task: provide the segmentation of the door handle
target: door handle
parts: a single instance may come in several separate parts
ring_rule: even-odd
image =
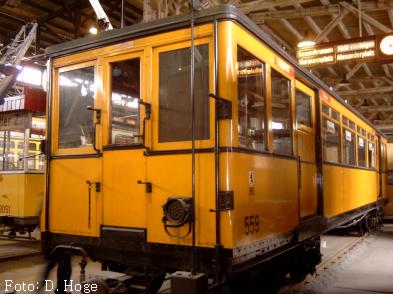
[[[142,184],[146,186],[146,193],[152,193],[152,183],[150,182],[146,182],[139,180],[138,179],[137,184]]]

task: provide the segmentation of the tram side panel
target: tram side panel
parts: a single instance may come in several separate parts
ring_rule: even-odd
[[[377,202],[380,188],[379,180],[377,148],[377,143],[374,130],[332,97],[328,96],[325,92],[321,94],[322,108],[323,159],[324,216],[329,218],[358,209]]]

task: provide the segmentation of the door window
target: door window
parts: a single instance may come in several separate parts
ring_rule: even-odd
[[[94,107],[95,85],[95,81],[94,77],[95,69],[93,66],[83,68],[62,72],[59,75],[59,132],[58,147],[59,149],[87,147],[92,145],[94,135],[93,116],[93,111],[87,109],[88,106]]]
[[[190,141],[192,136],[192,114],[191,91],[191,70],[190,66],[191,52],[190,47],[171,51],[159,53],[159,143],[185,141]],[[194,77],[195,101],[195,138],[198,140],[204,140],[209,139],[210,135],[209,118],[209,48],[207,44],[195,46],[195,73]]]
[[[283,154],[292,154],[291,129],[291,114],[290,110],[291,84],[290,80],[289,80],[273,69],[271,74],[272,94],[272,120],[273,142],[273,152]]]
[[[140,143],[139,130],[140,126],[139,122],[140,114],[139,99],[140,101],[140,59],[138,58],[110,63],[111,81],[111,130],[110,143],[112,144],[127,145],[136,143]]]
[[[238,89],[238,127],[239,143],[240,147],[257,150],[265,150],[265,100],[264,77],[264,66],[262,62],[252,55],[240,47],[238,47],[237,59],[238,63],[237,67],[238,73],[237,77]]]
[[[304,125],[308,127],[312,127],[311,102],[311,97],[298,89],[296,89],[296,120],[298,125]]]

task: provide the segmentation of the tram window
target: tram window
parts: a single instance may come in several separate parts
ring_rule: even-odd
[[[36,144],[34,143],[29,143],[29,150],[34,151],[36,150]]]
[[[358,137],[358,165],[362,167],[366,167],[366,139],[362,138],[363,137]]]
[[[92,145],[94,127],[93,126],[93,111],[87,110],[87,106],[94,106],[95,81],[94,80],[94,67],[87,67],[60,73],[59,78],[59,102],[60,106],[59,117],[59,134],[58,147],[59,149],[70,148],[78,148]]]
[[[322,112],[329,116],[330,114],[330,107],[328,106],[324,103],[322,105]]]
[[[191,140],[192,128],[192,117],[191,113],[192,109],[190,94],[191,89],[190,80],[190,48],[185,48],[176,50],[160,53],[159,58],[159,142],[166,142],[187,141]],[[195,83],[194,87],[195,91],[195,138],[198,140],[208,139],[210,135],[209,124],[209,49],[208,45],[200,45],[195,47]]]
[[[110,143],[115,144],[126,145],[140,142],[139,131],[139,119],[140,109],[139,105],[140,93],[140,58],[125,60],[111,63],[111,132]]]
[[[333,109],[331,109],[331,117],[336,120],[339,120],[340,115],[339,112],[338,112]]]
[[[375,168],[375,144],[370,142],[368,144],[368,166],[371,168]]]
[[[296,114],[297,124],[301,124],[310,127],[312,127],[311,107],[311,97],[303,92],[297,89],[296,90]]]
[[[353,121],[349,120],[349,128],[352,128],[350,129],[355,130],[356,128],[355,127],[355,123]]]
[[[22,149],[23,151],[24,147],[24,142],[18,142],[17,145],[17,149]]]
[[[356,149],[355,151],[356,145],[355,138],[356,138],[354,133],[348,130],[343,128],[342,130],[343,136],[343,149],[344,155],[343,153],[344,164],[355,165],[356,163]]]
[[[272,92],[272,119],[273,141],[273,152],[277,153],[286,154],[291,154],[292,152],[291,136],[290,103],[290,94],[291,88],[290,81],[286,78],[274,70],[273,69],[271,74]]]
[[[344,115],[342,118],[342,124],[346,126],[348,126],[348,120]]]
[[[240,147],[257,150],[265,150],[265,104],[264,77],[263,70],[264,66],[262,62],[243,49],[238,47],[237,57],[238,65],[237,63],[238,71],[237,79],[238,87],[238,127],[239,143]]]
[[[322,128],[323,150],[323,159],[326,161],[339,163],[341,158],[340,135],[340,128],[338,124],[330,120],[323,118],[322,123]]]

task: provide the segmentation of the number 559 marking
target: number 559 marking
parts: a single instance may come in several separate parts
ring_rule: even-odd
[[[253,215],[249,216],[246,216],[245,219],[245,233],[246,235],[253,234],[259,231],[260,226],[259,225],[259,215]]]

